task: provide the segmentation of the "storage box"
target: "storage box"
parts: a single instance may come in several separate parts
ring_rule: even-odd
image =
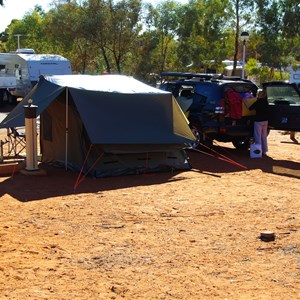
[[[255,108],[254,110],[250,110],[246,107],[245,103],[242,103],[242,116],[248,116],[255,115],[256,113]],[[246,98],[249,105],[250,106],[255,102],[257,98],[253,97],[255,98]]]
[[[262,149],[260,144],[251,144],[250,147],[250,157],[253,158],[261,158],[262,156]]]

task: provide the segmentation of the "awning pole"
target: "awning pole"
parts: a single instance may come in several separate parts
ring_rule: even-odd
[[[65,170],[67,170],[68,160],[68,104],[69,100],[68,93],[68,87],[66,87],[66,125],[65,123],[66,130],[65,128],[66,132],[66,139],[65,144],[66,142],[65,153]]]

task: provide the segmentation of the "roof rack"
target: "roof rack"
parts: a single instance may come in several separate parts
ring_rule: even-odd
[[[179,77],[189,79],[195,78],[199,78],[205,80],[221,80],[236,81],[251,82],[251,80],[245,79],[240,78],[242,77],[236,76],[227,76],[223,74],[218,74],[212,73],[214,74],[202,73],[198,73],[178,72],[161,72],[161,77],[168,77],[166,76],[175,77]]]
[[[225,80],[242,80],[240,76],[230,76],[222,75],[222,79]]]
[[[177,77],[184,77],[189,79],[194,78],[198,78],[209,79],[222,79],[220,78],[224,75],[220,74],[216,74],[198,73],[197,73],[179,72],[161,72],[161,76],[164,77],[168,76]]]

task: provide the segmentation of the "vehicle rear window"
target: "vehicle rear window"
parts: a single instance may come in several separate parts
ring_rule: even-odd
[[[234,83],[232,84],[226,84],[224,89],[225,91],[225,93],[228,89],[232,88],[237,92],[242,94],[247,93],[252,93],[254,97],[256,93],[257,88],[253,85],[252,85],[241,83]]]
[[[221,90],[219,86],[220,85],[209,83],[204,83],[196,85],[195,89],[195,93],[204,97],[209,100],[213,100],[220,99],[221,97]]]
[[[267,95],[269,103],[283,102],[287,102],[290,104],[300,104],[300,97],[296,90],[293,86],[285,85],[287,86],[271,86],[267,87],[266,92],[267,90]]]

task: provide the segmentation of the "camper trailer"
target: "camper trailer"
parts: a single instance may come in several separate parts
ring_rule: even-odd
[[[184,149],[196,140],[186,118],[172,94],[149,86],[131,77],[122,75],[61,75],[59,76],[41,76],[37,85],[10,113],[0,124],[0,128],[12,128],[24,126],[25,122],[24,105],[28,105],[29,98],[37,109],[37,116],[40,116],[40,137],[41,161],[46,164],[61,166],[97,177],[118,176],[154,172],[181,170],[189,170],[191,167]]]
[[[23,98],[32,88],[38,81],[41,75],[65,75],[72,74],[71,64],[69,60],[59,55],[49,54],[35,54],[34,49],[18,49],[17,51],[8,53],[0,53],[0,105],[2,105],[6,102],[11,103],[16,103],[18,97]]]

